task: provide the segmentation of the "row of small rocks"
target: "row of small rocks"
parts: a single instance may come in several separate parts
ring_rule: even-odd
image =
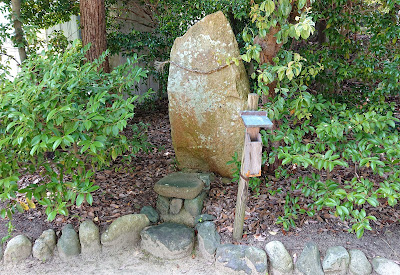
[[[91,221],[85,221],[80,224],[78,234],[71,225],[67,225],[62,229],[62,233],[58,241],[54,230],[46,230],[33,244],[25,235],[19,235],[9,241],[5,250],[3,260],[5,264],[19,264],[32,255],[40,261],[46,261],[50,259],[56,250],[60,258],[67,260],[80,254],[84,257],[94,257],[106,249],[108,253],[139,244],[143,250],[157,257],[165,259],[176,259],[189,257],[194,253],[195,235],[195,230],[182,224],[166,223],[150,226],[150,222],[145,214],[131,214],[116,219],[104,233],[100,235],[98,227]],[[372,266],[362,251],[358,250],[347,250],[341,246],[329,247],[321,264],[319,249],[314,243],[307,243],[295,264],[289,253],[281,242],[277,241],[269,242],[264,249],[244,245],[220,244],[221,240],[210,215],[202,215],[197,218],[197,249],[200,256],[215,263],[216,268],[224,274],[230,273],[247,274],[265,274],[269,270],[271,274],[303,274],[308,275],[331,274],[371,274],[373,268],[377,274],[394,275],[400,274],[400,267],[393,261],[383,258],[373,258]],[[0,248],[0,255],[3,254]]]
[[[140,239],[140,232],[151,223],[145,214],[131,214],[119,218],[113,222],[107,230],[100,236],[99,228],[90,220],[85,221],[80,224],[78,234],[74,229],[72,225],[68,224],[62,230],[61,235],[57,243],[57,237],[53,229],[45,230],[32,246],[32,242],[24,235],[19,235],[11,239],[7,245],[3,255],[1,245],[0,248],[0,254],[3,258],[4,264],[17,264],[23,261],[32,255],[35,258],[43,262],[48,260],[53,257],[55,250],[58,252],[59,257],[66,260],[80,254],[84,257],[93,257],[101,253],[102,250],[117,250],[136,245]]]
[[[319,250],[316,244],[311,242],[307,243],[299,257],[295,263],[289,253],[281,242],[277,241],[272,241],[267,243],[264,250],[259,248],[249,246],[228,244],[219,245],[219,237],[213,222],[207,222],[197,225],[198,233],[198,242],[199,250],[202,256],[211,259],[215,252],[215,265],[226,274],[231,273],[234,271],[249,274],[264,274],[269,270],[272,275],[285,275],[293,274],[316,275],[330,274],[339,275],[345,274],[358,275],[366,275],[372,273],[372,267],[377,274],[386,275],[400,275],[400,266],[390,260],[379,257],[373,259],[371,264],[368,260],[363,252],[355,249],[348,251],[343,246],[337,246],[328,248],[322,264]]]

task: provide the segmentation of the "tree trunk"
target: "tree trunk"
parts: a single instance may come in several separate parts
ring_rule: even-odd
[[[282,46],[282,44],[277,44],[275,35],[279,30],[279,28],[271,28],[268,34],[263,38],[258,36],[254,39],[254,43],[260,45],[262,49],[260,56],[260,64],[268,63],[270,64],[274,64],[273,59],[277,54]],[[273,98],[276,96],[275,92],[276,82],[268,84],[269,90],[269,96],[263,95],[262,98],[262,103],[264,104],[268,101],[268,97]],[[282,161],[276,157],[275,162],[269,165],[266,169],[268,173],[272,173],[280,166]],[[273,131],[279,128],[280,122],[275,120],[273,123]],[[281,142],[272,142],[270,146],[273,147],[279,147]],[[268,148],[269,152],[271,151],[271,148]]]
[[[105,5],[104,0],[81,0],[80,3],[81,28],[82,34],[82,41],[83,45],[88,45],[86,44],[91,43],[91,48],[86,52],[86,57],[88,61],[92,61],[98,58],[107,48],[106,32],[105,9]],[[108,57],[105,61],[101,67],[104,72],[110,72]]]
[[[20,60],[21,63],[27,58],[24,41],[23,36],[22,22],[20,21],[21,11],[21,0],[13,0],[11,1],[12,11],[12,18],[15,31],[15,41],[17,45],[19,54]]]
[[[327,42],[327,40],[325,32],[327,24],[325,19],[321,19],[323,20],[318,21],[316,25],[316,27],[318,35],[318,41],[320,45]]]
[[[262,38],[258,36],[254,39],[254,43],[260,45],[262,49],[261,53],[260,54],[260,64],[263,64],[268,63],[273,65],[273,59],[276,55],[282,46],[282,44],[277,44],[275,35],[279,30],[279,28],[271,28],[268,34],[263,38]],[[269,94],[268,96],[274,98],[275,96],[275,92],[274,90],[276,86],[276,82],[275,82],[268,84],[269,90]],[[262,97],[262,103],[266,103],[268,99],[268,97],[264,95]]]

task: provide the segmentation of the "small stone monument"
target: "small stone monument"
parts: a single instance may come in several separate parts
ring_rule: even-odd
[[[173,173],[165,177],[156,183],[154,187],[155,192],[158,193],[156,208],[160,213],[161,219],[165,222],[171,222],[184,224],[193,228],[195,224],[195,217],[201,214],[204,200],[207,194],[206,192],[209,188],[210,181],[209,177],[204,176],[207,174],[176,172],[178,173]]]

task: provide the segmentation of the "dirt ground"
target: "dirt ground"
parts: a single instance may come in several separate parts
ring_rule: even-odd
[[[400,263],[400,243],[399,206],[392,208],[383,206],[375,210],[379,223],[372,223],[373,231],[367,231],[361,239],[347,232],[350,225],[341,221],[326,209],[314,217],[302,217],[297,223],[297,228],[286,232],[274,223],[276,218],[282,214],[285,193],[270,195],[268,188],[262,185],[257,195],[252,191],[247,206],[244,229],[245,233],[243,240],[239,243],[232,240],[232,231],[237,188],[237,183],[230,183],[217,175],[212,182],[209,196],[206,200],[203,212],[217,216],[216,225],[224,243],[244,244],[264,248],[267,242],[280,239],[296,261],[307,241],[317,242],[323,257],[327,248],[331,246],[340,245],[348,249],[360,249],[371,259],[377,256],[385,257]],[[153,189],[154,183],[166,175],[177,170],[171,140],[166,101],[155,106],[155,112],[139,112],[133,122],[142,121],[150,125],[147,131],[148,139],[154,146],[150,153],[140,153],[129,165],[122,159],[117,160],[110,169],[101,171],[96,174],[96,184],[101,187],[93,194],[94,200],[93,205],[83,205],[79,208],[72,206],[70,210],[70,217],[59,216],[52,222],[46,221],[45,209],[37,204],[35,209],[16,214],[13,219],[14,228],[12,235],[24,234],[34,241],[46,229],[53,228],[59,236],[62,227],[68,223],[72,223],[77,231],[80,221],[91,218],[99,227],[102,233],[114,219],[127,214],[138,213],[144,205],[155,206],[156,195]],[[137,247],[129,251],[124,251],[111,255],[102,254],[97,261],[84,259],[80,257],[68,262],[62,262],[58,257],[44,264],[30,258],[18,269],[11,267],[0,267],[0,274],[20,274],[24,273],[35,274],[218,274],[213,265],[203,260],[194,253],[192,258],[172,261],[164,261],[145,254]],[[41,175],[25,175],[20,181],[20,185],[42,181]],[[0,237],[7,235],[7,220],[0,220]],[[291,186],[286,182],[272,182],[287,189]]]
[[[8,267],[0,266],[0,274],[14,275],[17,274],[47,274],[51,275],[66,274],[76,275],[91,274],[101,275],[122,274],[128,274],[143,275],[154,274],[173,275],[180,274],[207,275],[220,274],[215,268],[212,263],[207,262],[200,258],[189,258],[182,260],[163,260],[152,257],[142,252],[137,248],[130,250],[123,250],[111,255],[102,254],[100,257],[88,260],[81,257],[77,257],[67,261],[63,261],[56,257],[50,261],[45,263],[41,263],[32,259],[27,260],[25,263],[16,267]]]

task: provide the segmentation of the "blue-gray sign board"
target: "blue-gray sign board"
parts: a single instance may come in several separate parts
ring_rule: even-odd
[[[242,112],[241,113],[241,117],[243,121],[246,128],[258,127],[263,128],[272,128],[273,124],[269,118],[267,116],[267,112],[263,111],[244,111]]]

